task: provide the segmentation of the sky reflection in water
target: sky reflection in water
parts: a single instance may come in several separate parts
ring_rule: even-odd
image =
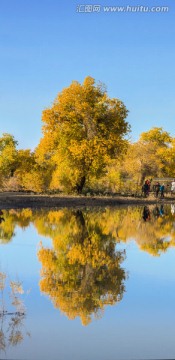
[[[23,340],[15,346],[7,343],[6,352],[1,351],[0,358],[23,359],[108,359],[171,358],[175,357],[174,337],[175,333],[175,314],[174,310],[175,296],[175,267],[174,262],[175,250],[175,220],[174,207],[166,205],[162,207],[150,206],[149,208],[133,207],[116,209],[56,210],[18,210],[2,211],[0,227],[0,271],[7,274],[8,278],[23,283],[24,294],[22,295],[25,307],[25,317],[23,325]],[[8,291],[4,301],[8,301]],[[31,333],[30,337],[25,335]]]

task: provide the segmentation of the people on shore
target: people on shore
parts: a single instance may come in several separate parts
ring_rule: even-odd
[[[156,182],[155,187],[155,196],[157,199],[160,191],[160,183],[158,182]]]
[[[148,178],[146,181],[145,179],[145,182],[142,187],[142,192],[143,192],[145,197],[148,197],[149,195],[151,182]]]
[[[146,179],[143,184],[142,187],[142,196],[146,197],[145,198],[149,196],[150,192],[153,192],[155,197],[158,198],[163,199],[165,198],[165,194],[171,194],[172,197],[173,193],[175,196],[175,177],[172,182],[168,181],[169,180],[165,178],[165,179],[161,178],[160,181],[161,182],[157,181],[155,182],[153,179],[153,185],[152,182],[152,179]],[[163,182],[164,179],[165,182]],[[150,185],[152,184],[152,186]]]
[[[143,193],[145,198],[149,196],[151,190],[152,191],[153,191],[156,198],[164,199],[165,195],[165,191],[168,195],[168,193],[171,193],[171,197],[174,193],[175,195],[175,178],[170,184],[170,182],[165,184],[165,183],[162,182],[163,179],[161,179],[160,183],[158,180],[155,184],[153,181],[153,185],[151,188],[151,180],[147,179],[144,183],[142,187],[142,195]]]
[[[160,186],[160,198],[164,198],[165,185],[163,184],[161,185]]]

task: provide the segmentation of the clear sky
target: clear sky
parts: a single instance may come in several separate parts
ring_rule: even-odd
[[[0,0],[0,137],[3,132],[13,133],[21,148],[34,148],[38,143],[41,136],[41,118],[42,110],[51,105],[58,92],[75,80],[82,82],[84,78],[89,75],[105,83],[110,96],[118,98],[123,101],[130,112],[128,118],[132,128],[132,136],[133,140],[137,139],[138,135],[154,126],[161,126],[175,136],[174,122],[175,118],[175,103],[174,99],[175,77],[175,0],[140,0],[138,4],[137,0],[107,0],[96,1],[48,0]],[[103,6],[128,6],[169,6],[169,12],[114,12],[104,12]],[[77,5],[101,5],[101,12],[77,12]]]

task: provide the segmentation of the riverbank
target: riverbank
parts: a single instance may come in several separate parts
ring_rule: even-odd
[[[175,197],[167,197],[163,199],[157,199],[151,195],[149,198],[139,198],[135,197],[115,196],[112,197],[108,196],[96,196],[92,197],[88,196],[71,196],[49,195],[39,195],[24,193],[6,192],[2,192],[0,195],[0,209],[4,209],[31,208],[46,208],[55,207],[59,208],[66,207],[97,207],[101,206],[104,207],[109,206],[116,207],[114,206],[131,205],[146,205],[160,203],[175,203]]]

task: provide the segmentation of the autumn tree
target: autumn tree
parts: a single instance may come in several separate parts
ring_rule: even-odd
[[[168,170],[171,156],[169,150],[171,148],[172,138],[169,133],[165,131],[161,128],[155,127],[146,132],[142,133],[138,141],[128,146],[128,150],[126,154],[125,159],[123,163],[123,170],[136,181],[139,185],[143,184],[144,179],[149,176],[153,177],[158,176],[165,176],[168,174]],[[168,157],[166,155],[168,151]]]
[[[167,176],[171,177],[175,177],[175,138],[173,138],[171,142],[170,146],[168,146],[164,151],[163,150],[161,155],[164,162]]]
[[[43,163],[54,164],[51,186],[53,188],[61,188],[67,191],[73,189],[81,193],[86,182],[90,177],[94,176],[98,179],[104,173],[109,159],[119,157],[126,145],[125,135],[129,132],[129,126],[125,119],[128,112],[125,106],[120,100],[113,98],[109,98],[105,89],[101,84],[96,84],[94,78],[86,77],[82,85],[78,81],[73,81],[71,85],[59,93],[51,108],[44,110],[42,120],[44,124],[43,129],[43,136],[37,149],[38,162]]]
[[[47,190],[48,189],[48,185],[50,181],[50,170],[49,168],[39,164],[36,160],[35,152],[33,152],[29,149],[19,149],[17,152],[16,168],[14,173],[14,177],[16,181],[17,187],[18,189],[23,190],[28,190],[36,192],[43,192]]]
[[[45,191],[48,187],[47,178],[48,173],[48,169],[44,168],[37,163],[36,160],[35,153],[29,149],[17,149],[16,152],[15,163],[13,167],[13,178],[9,179],[8,184],[8,188],[14,190],[28,190],[36,192],[41,192]]]
[[[1,182],[4,178],[8,178],[13,175],[16,168],[17,160],[17,148],[16,148],[18,143],[14,138],[13,136],[7,133],[4,133],[0,139],[0,176]]]

